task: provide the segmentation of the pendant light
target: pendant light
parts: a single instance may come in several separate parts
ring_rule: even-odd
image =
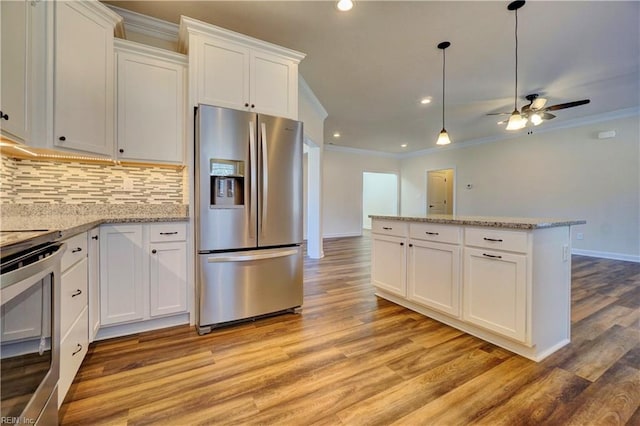
[[[517,13],[518,9],[525,5],[525,0],[518,0],[510,3],[507,8],[511,11],[515,11],[515,82],[514,105],[514,110],[509,118],[506,130],[518,130],[525,127],[527,120],[521,116],[517,108],[517,96],[518,74],[518,24]]]
[[[443,91],[442,100],[442,129],[438,137],[436,144],[439,145],[446,145],[451,143],[449,136],[445,128],[445,49],[450,46],[450,42],[445,41],[438,44],[437,47],[442,50],[443,54],[443,82],[442,87]]]

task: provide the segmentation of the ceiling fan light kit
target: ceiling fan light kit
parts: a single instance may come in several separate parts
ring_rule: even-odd
[[[590,103],[590,99],[587,99],[549,106],[545,107],[547,99],[539,97],[539,94],[529,94],[525,98],[530,104],[524,105],[519,112],[517,107],[518,79],[518,9],[524,6],[525,2],[524,0],[510,2],[506,9],[515,12],[515,79],[514,108],[513,112],[509,113],[505,112],[497,113],[491,113],[486,115],[510,115],[508,120],[499,121],[498,124],[501,125],[507,122],[506,130],[519,130],[525,127],[529,121],[535,126],[541,125],[544,121],[557,117],[549,112],[573,107]]]
[[[354,5],[352,0],[339,0],[336,4],[337,9],[344,12],[348,11],[352,9]]]
[[[447,145],[451,143],[449,136],[445,128],[445,66],[446,62],[445,57],[445,49],[449,47],[452,43],[445,41],[438,44],[437,47],[442,50],[443,54],[443,82],[442,89],[443,87],[442,104],[442,129],[438,137],[436,144],[439,145]]]

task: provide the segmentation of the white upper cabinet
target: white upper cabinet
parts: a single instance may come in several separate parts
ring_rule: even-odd
[[[26,140],[28,130],[26,126],[28,113],[27,108],[28,93],[27,88],[28,74],[28,46],[30,25],[29,23],[30,7],[27,1],[1,1],[0,5],[1,23],[1,92],[0,121],[2,128],[2,133],[12,138],[21,141]]]
[[[114,114],[113,99],[114,75],[113,54],[114,28],[121,18],[97,1],[57,1],[56,6],[55,23],[54,110],[53,145],[57,148],[62,148],[113,156],[114,138]]]
[[[1,85],[0,126],[2,135],[18,142],[30,143],[32,138],[44,136],[45,126],[44,112],[46,103],[43,101],[45,90],[46,70],[47,10],[52,8],[51,3],[40,1],[4,1],[0,2],[1,32],[1,68],[0,75]],[[34,123],[38,125],[38,129],[32,129]]]
[[[298,65],[305,55],[301,53],[262,41],[183,16],[180,27],[180,48],[183,53],[189,53],[191,74],[195,104],[201,103],[297,119],[298,113]]]
[[[147,161],[182,164],[183,160],[185,133],[185,71],[187,60],[186,56],[159,49],[121,40],[116,40],[117,84],[116,99],[117,111],[117,148],[116,157],[121,160]]]

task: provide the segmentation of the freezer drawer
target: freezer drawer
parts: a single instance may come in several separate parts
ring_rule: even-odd
[[[263,315],[301,306],[303,301],[303,279],[302,250],[300,246],[292,247],[199,255],[198,285],[199,289],[199,312],[198,327],[201,334],[210,331],[210,327],[224,323]]]

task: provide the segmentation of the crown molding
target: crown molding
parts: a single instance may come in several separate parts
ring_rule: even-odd
[[[398,154],[379,151],[362,149],[343,146],[334,145],[326,142],[323,146],[326,151],[332,151],[348,153],[353,154],[366,155],[380,157],[399,159],[400,155]]]
[[[185,55],[164,49],[143,44],[128,40],[118,39],[114,39],[114,48],[116,52],[132,52],[150,57],[151,58],[161,58],[181,65],[188,66],[188,57]]]
[[[131,11],[111,5],[106,5],[124,19],[124,23],[125,31],[129,31],[145,35],[159,39],[172,42],[178,42],[179,25]]]

